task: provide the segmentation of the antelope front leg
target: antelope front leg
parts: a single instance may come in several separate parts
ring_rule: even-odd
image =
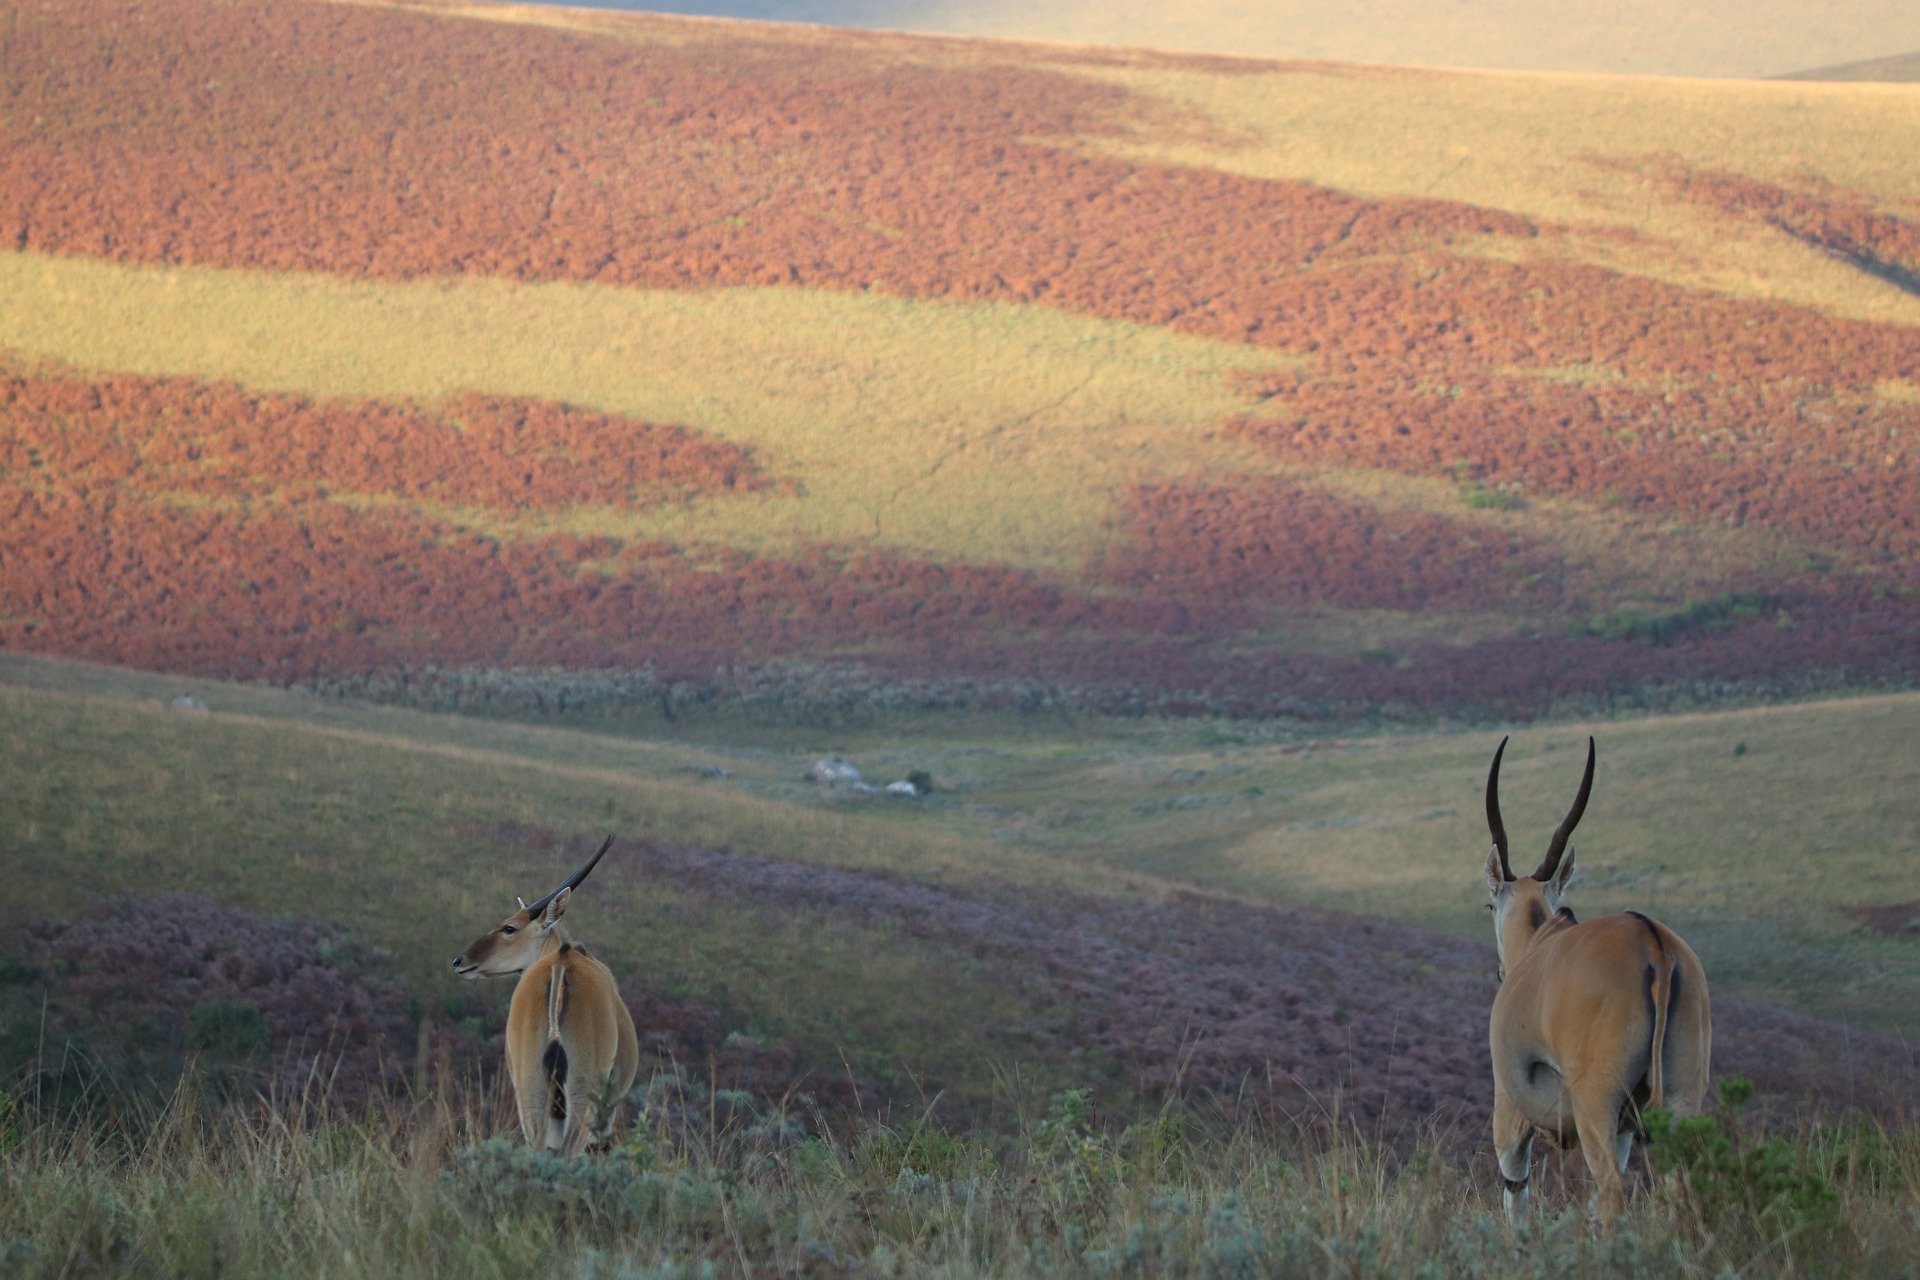
[[[1504,1185],[1503,1204],[1510,1224],[1517,1228],[1526,1221],[1529,1197],[1529,1181],[1533,1136],[1532,1126],[1502,1092],[1496,1092],[1493,1120],[1494,1150]]]

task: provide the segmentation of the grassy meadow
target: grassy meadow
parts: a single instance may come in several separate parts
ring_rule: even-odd
[[[29,1108],[0,1116],[0,1248],[8,1274],[523,1275],[825,1274],[853,1267],[889,1275],[1708,1275],[1901,1274],[1914,1255],[1911,1204],[1920,1176],[1908,1134],[1803,1123],[1770,1141],[1726,1119],[1740,1162],[1673,1147],[1683,1180],[1641,1194],[1612,1235],[1581,1225],[1581,1177],[1563,1157],[1548,1158],[1537,1225],[1516,1235],[1497,1224],[1497,1185],[1478,1160],[1179,1103],[1138,1099],[1116,1124],[1079,1092],[1091,1064],[1008,1041],[996,1029],[1038,1016],[1020,994],[880,922],[794,911],[780,921],[622,875],[616,860],[601,869],[568,920],[621,970],[672,992],[712,1000],[749,1033],[803,1036],[899,1094],[930,1074],[988,1122],[971,1131],[897,1105],[888,1116],[814,1115],[794,1103],[656,1081],[616,1156],[570,1165],[503,1142],[503,1099],[448,1080],[406,1088],[370,1120],[202,1109],[191,1086],[105,1128],[56,1124]],[[617,831],[952,885],[994,881],[1148,901],[1184,884],[1251,900],[1302,898],[1476,934],[1484,841],[1477,801],[1493,730],[1324,738],[1314,726],[931,713],[892,721],[748,723],[719,714],[667,722],[635,714],[583,728],[423,712],[35,659],[0,661],[0,763],[9,784],[0,848],[15,880],[4,918],[80,913],[110,894],[188,889],[269,915],[318,916],[385,950],[426,999],[452,994],[444,960],[518,894],[543,890],[566,866],[511,833]],[[1835,907],[1916,898],[1911,741],[1920,698],[1893,696],[1526,729],[1510,749],[1503,795],[1519,858],[1540,843],[1576,783],[1583,733],[1597,732],[1603,751],[1574,900],[1584,912],[1635,904],[1678,922],[1704,954],[1718,994],[1757,995],[1868,1027],[1909,1030],[1920,1005],[1920,946],[1853,930]],[[877,780],[925,767],[939,789],[923,801],[852,800],[799,780],[804,765],[823,751],[845,752]]]
[[[998,563],[1077,576],[1114,547],[1122,497],[1150,479],[1232,485],[1267,476],[1294,476],[1373,511],[1435,514],[1491,535],[1536,538],[1562,549],[1575,608],[1599,612],[1633,600],[1709,598],[1727,582],[1792,574],[1807,550],[1763,528],[1638,517],[1578,500],[1539,496],[1518,507],[1474,507],[1460,482],[1285,462],[1217,431],[1219,418],[1245,403],[1234,380],[1291,367],[1288,354],[1006,302],[941,303],[792,289],[658,291],[472,278],[396,284],[194,267],[153,268],[28,253],[0,254],[0,347],[15,363],[232,382],[256,391],[433,403],[467,391],[547,399],[656,422],[685,423],[740,446],[793,487],[642,508],[598,504],[513,511],[453,508],[429,512],[452,526],[522,541],[553,533],[667,540],[698,556],[702,547],[773,553],[809,543],[863,544],[946,560]],[[1264,646],[1310,651],[1442,637],[1464,641],[1558,620],[1524,606],[1491,615],[1320,607],[1257,639]],[[333,490],[328,501],[377,508],[392,495]]]
[[[35,886],[16,911],[70,912],[102,886],[220,887],[216,897],[257,910],[306,909],[353,923],[421,979],[439,982],[442,958],[557,867],[464,864],[461,834],[505,825],[589,835],[603,827],[687,844],[962,884],[981,877],[1148,899],[1184,884],[1253,901],[1308,902],[1479,938],[1485,929],[1482,865],[1488,843],[1479,799],[1497,730],[1327,736],[1313,725],[1145,721],[1063,715],[936,713],[882,720],[756,722],[728,712],[666,720],[633,711],[578,727],[427,713],[39,660],[6,661],[13,856]],[[1516,734],[1503,775],[1503,806],[1519,862],[1536,855],[1576,789],[1586,733],[1600,740],[1595,796],[1575,841],[1581,867],[1572,904],[1583,914],[1637,907],[1676,924],[1701,950],[1718,991],[1906,1036],[1920,1030],[1920,945],[1860,927],[1847,910],[1920,901],[1920,794],[1909,744],[1920,729],[1920,695],[1890,695],[1697,714],[1556,723]],[[832,1032],[844,974],[798,1003],[819,937],[788,939],[772,959],[716,922],[693,950],[666,931],[653,892],[610,878],[592,901],[624,921],[614,953],[679,988],[758,1014],[806,1008],[807,1033]],[[843,753],[877,783],[926,769],[938,790],[923,801],[858,800],[802,780],[813,759]],[[879,967],[854,982],[891,1018],[932,1018]],[[859,938],[830,948],[854,971],[880,962]],[[211,714],[173,712],[163,702],[185,691],[209,702]],[[285,861],[235,860],[233,849],[287,848]],[[370,913],[351,907],[371,883],[391,905]],[[59,874],[84,858],[88,880]],[[426,916],[459,921],[421,930]]]
[[[1049,1276],[1522,1277],[1911,1275],[1917,1242],[1911,1208],[1920,1162],[1910,1135],[1820,1127],[1763,1142],[1729,1124],[1743,1155],[1759,1151],[1808,1190],[1797,1198],[1769,1199],[1760,1179],[1709,1173],[1692,1189],[1640,1197],[1613,1233],[1589,1232],[1562,1200],[1517,1233],[1499,1224],[1491,1180],[1475,1178],[1429,1149],[1399,1158],[1363,1143],[1327,1141],[1173,1108],[1121,1132],[1099,1130],[1076,1093],[1034,1108],[999,1138],[955,1133],[932,1123],[857,1124],[811,1133],[783,1110],[663,1093],[611,1157],[565,1162],[494,1139],[483,1101],[433,1095],[351,1127],[199,1114],[187,1095],[149,1118],[138,1135],[65,1130],[10,1116],[0,1158],[9,1193],[0,1206],[0,1264],[19,1277],[109,1274],[306,1276],[705,1277],[724,1275]],[[1676,1184],[1697,1169],[1677,1158]]]
[[[0,1094],[0,1278],[93,1275],[1574,1277],[1920,1275],[1920,1148],[1897,1093],[1920,1027],[1920,345],[1920,86],[1491,72],[1218,59],[435,0],[0,3],[0,868],[0,1063],[33,1087]],[[1570,906],[1655,913],[1699,950],[1722,1004],[1717,1066],[1761,1079],[1761,1105],[1667,1132],[1618,1231],[1589,1230],[1571,1157],[1545,1156],[1540,1219],[1519,1233],[1501,1225],[1485,1135],[1485,768],[1511,730],[1502,790],[1517,865],[1531,866],[1600,743]],[[639,1011],[649,1065],[618,1151],[566,1162],[519,1149],[493,1064],[510,983],[457,983],[447,960],[608,832],[626,837],[567,913]],[[877,783],[930,778],[911,800],[807,778],[830,755]],[[352,1034],[360,1076],[286,1080]],[[1714,56],[1767,59],[1768,0]],[[1799,41],[1806,63],[1872,53]]]
[[[1304,65],[1226,70],[1119,65],[1073,67],[1074,74],[1125,87],[1161,102],[1187,128],[1115,140],[1109,145],[1128,157],[1211,167],[1256,177],[1302,179],[1369,196],[1443,198],[1517,213],[1560,231],[1527,251],[1564,256],[1730,296],[1788,301],[1833,314],[1910,325],[1920,323],[1920,299],[1793,238],[1766,222],[1688,204],[1659,189],[1652,176],[1664,167],[1733,171],[1768,182],[1850,192],[1876,208],[1910,217],[1920,206],[1920,179],[1895,158],[1920,146],[1920,88],[1913,85],[1663,79]]]

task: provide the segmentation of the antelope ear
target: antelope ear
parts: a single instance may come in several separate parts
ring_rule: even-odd
[[[1507,883],[1497,846],[1489,852],[1486,867],[1486,873],[1490,894],[1497,898]]]
[[[572,892],[571,888],[561,888],[552,898],[546,906],[540,919],[540,927],[544,932],[553,928],[564,911]]]
[[[1576,848],[1568,847],[1558,867],[1548,883],[1546,891],[1550,904],[1557,907],[1560,899],[1565,893],[1574,874],[1576,859]]]

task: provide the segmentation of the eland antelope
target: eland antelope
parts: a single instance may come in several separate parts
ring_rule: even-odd
[[[1603,1222],[1612,1220],[1624,1203],[1623,1176],[1644,1109],[1666,1107],[1683,1116],[1700,1110],[1708,1083],[1711,1030],[1706,974],[1694,953],[1672,930],[1635,911],[1580,922],[1559,903],[1574,872],[1575,852],[1566,845],[1586,806],[1594,777],[1595,747],[1590,737],[1585,774],[1575,800],[1551,838],[1545,858],[1529,877],[1514,877],[1498,800],[1498,776],[1506,738],[1494,755],[1487,782],[1486,809],[1494,845],[1486,865],[1501,971],[1489,1031],[1495,1094],[1492,1132],[1511,1222],[1525,1219],[1533,1137],[1538,1133],[1565,1148],[1580,1147],[1595,1184],[1593,1208]]]
[[[468,978],[520,975],[510,1003],[506,1034],[507,1071],[514,1089],[520,1125],[527,1144],[571,1155],[608,1136],[638,1067],[638,1045],[633,1021],[608,967],[566,936],[559,923],[570,897],[612,845],[610,835],[594,856],[546,896],[521,908],[453,959],[454,972]]]

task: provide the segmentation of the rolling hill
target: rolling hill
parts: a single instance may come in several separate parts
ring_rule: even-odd
[[[642,5],[634,0],[588,0],[582,7],[655,10],[726,17],[892,29],[1002,39],[1063,41],[1258,57],[1620,74],[1746,77],[1776,73],[1818,61],[1851,61],[1920,42],[1920,17],[1899,0],[1772,0],[1754,5],[1725,0],[1617,0],[1601,7],[1581,0],[1270,0],[1256,6],[1227,0],[1079,0],[1043,4],[1033,0],[670,0]]]
[[[739,694],[771,671],[843,673],[973,700],[1236,712],[1534,714],[1562,700],[1912,678],[1918,659],[1920,187],[1900,158],[1920,143],[1920,99],[1903,86],[1647,81],[1263,63],[502,6],[89,2],[6,6],[0,23],[0,473],[0,646],[167,670],[292,681],[414,681],[436,671],[643,671],[698,696]]]
[[[1784,75],[1781,79],[1835,81],[1910,83],[1920,80],[1920,53],[1907,53],[1818,68]]]
[[[445,959],[523,896],[564,876],[606,829],[624,837],[567,919],[616,969],[658,1064],[776,1096],[797,1086],[827,1105],[928,1107],[979,1120],[1025,1093],[1091,1085],[1122,1116],[1180,1092],[1265,1114],[1310,1115],[1334,1100],[1376,1137],[1438,1132],[1471,1151],[1486,1128],[1484,1021],[1493,989],[1479,870],[1485,836],[1470,808],[1485,766],[1482,735],[1221,743],[1210,727],[1171,724],[1144,732],[1011,714],[913,742],[888,732],[837,738],[875,771],[930,765],[939,789],[921,802],[867,800],[799,780],[819,731],[774,740],[750,722],[696,744],[672,734],[602,734],[437,715],[36,659],[0,660],[0,766],[11,781],[0,846],[20,885],[0,911],[0,1071],[46,1056],[47,1033],[92,1032],[103,1050],[137,1017],[152,1021],[144,1047],[183,1039],[190,1006],[221,990],[270,1010],[295,1083],[316,1062],[356,1090],[409,1075],[438,1048],[461,1070],[492,1072],[507,985],[456,982]],[[1904,1039],[1920,1021],[1920,969],[1911,935],[1916,790],[1905,754],[1920,700],[1902,696],[1605,726],[1607,768],[1580,841],[1582,912],[1631,903],[1682,925],[1713,973],[1719,1071],[1748,1073],[1776,1101],[1899,1109],[1920,1072]],[[1516,850],[1532,849],[1563,798],[1573,729],[1523,737],[1507,784]],[[357,979],[343,957],[385,955],[379,981]],[[1890,930],[1856,915],[1862,902],[1892,906]],[[334,941],[288,933],[287,921],[318,922]],[[344,1041],[323,1033],[344,1007],[355,1027]],[[1897,796],[1870,820],[1861,796]],[[64,978],[48,1003],[40,975]]]

